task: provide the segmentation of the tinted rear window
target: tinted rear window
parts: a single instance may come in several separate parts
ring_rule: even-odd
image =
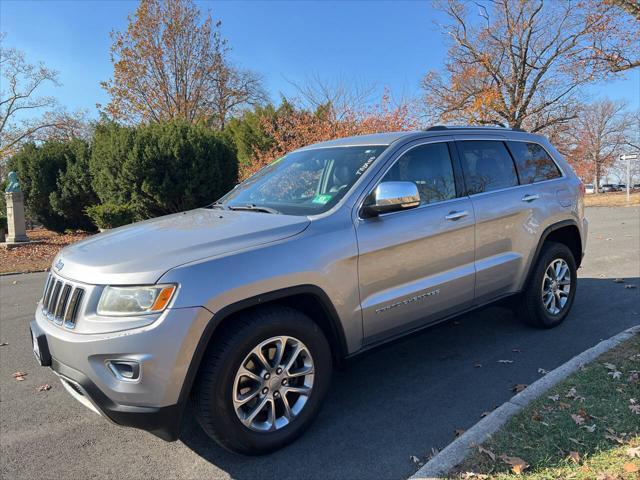
[[[535,143],[521,142],[508,142],[509,147],[514,156],[520,178],[521,184],[529,184],[546,180],[557,178],[561,176],[560,172],[554,161],[550,157],[543,147]]]
[[[513,161],[504,143],[500,141],[477,141],[462,141],[458,143],[466,183],[469,194],[482,193],[518,185],[518,179]]]

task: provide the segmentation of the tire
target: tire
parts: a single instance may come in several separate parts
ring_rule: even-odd
[[[267,307],[249,311],[236,317],[208,349],[202,362],[191,397],[197,421],[208,435],[227,450],[246,455],[257,455],[269,453],[291,443],[307,429],[318,413],[329,386],[332,372],[332,354],[327,340],[319,326],[303,313],[288,307]],[[296,347],[300,349],[289,372],[297,377],[287,376],[287,372],[276,373],[277,345],[284,345],[281,366],[293,358]],[[243,424],[240,415],[246,419],[263,400],[268,403],[256,416],[251,425]],[[245,405],[238,407],[234,400],[244,400],[243,390],[256,395]],[[241,376],[239,368],[244,365],[251,373],[258,374],[259,381],[248,376]],[[308,384],[312,385],[308,396],[292,392],[293,388],[308,389]],[[257,358],[256,351],[262,352],[269,368]],[[289,422],[275,428],[277,422],[271,422],[272,417],[282,423]],[[271,413],[271,405],[276,405],[276,416]],[[303,405],[294,416],[294,406]],[[291,408],[286,417],[285,401]],[[270,371],[269,380],[261,379]]]
[[[518,312],[525,323],[538,328],[551,328],[555,327],[564,321],[568,314],[574,301],[577,284],[577,271],[575,259],[570,249],[565,244],[554,242],[545,242],[531,276],[519,300]],[[548,270],[553,263],[564,268],[562,262],[569,268],[563,277],[564,281],[556,283],[556,292],[563,291],[557,295],[553,293],[553,282],[545,278],[545,274],[549,278],[553,277],[553,271],[549,277]],[[565,292],[566,285],[560,285],[570,280],[569,291]],[[550,291],[554,299],[550,299],[549,295],[543,293],[546,288]],[[566,296],[565,304],[560,304],[558,300]],[[552,302],[550,306],[546,306],[548,302]],[[556,307],[559,311],[555,311]]]

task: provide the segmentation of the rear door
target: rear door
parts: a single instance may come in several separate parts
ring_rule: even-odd
[[[412,143],[403,149],[380,181],[410,181],[416,183],[421,196],[421,205],[413,209],[385,214],[372,218],[355,218],[359,252],[358,268],[365,341],[370,343],[432,321],[470,306],[473,300],[474,280],[474,217],[471,201],[464,195],[462,181],[457,182],[459,167],[452,154],[453,141],[437,140],[424,140]],[[379,182],[375,182],[368,191],[372,191]]]
[[[475,303],[480,304],[520,289],[531,251],[536,248],[540,233],[540,226],[544,219],[544,203],[543,196],[534,185],[521,185],[515,163],[506,142],[500,137],[486,138],[470,135],[456,136],[456,144],[465,178],[465,183],[472,202],[476,218],[476,245],[475,264],[476,272]]]

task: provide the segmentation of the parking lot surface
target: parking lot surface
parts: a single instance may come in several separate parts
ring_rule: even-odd
[[[556,329],[543,331],[524,326],[508,309],[494,306],[444,323],[354,358],[346,370],[336,372],[324,409],[310,430],[293,445],[265,457],[243,457],[224,452],[203,434],[189,413],[185,420],[179,442],[166,443],[145,432],[115,426],[71,399],[50,370],[38,366],[32,354],[28,326],[45,279],[44,273],[0,277],[0,341],[8,344],[0,347],[0,477],[16,479],[118,478],[297,479],[400,479],[411,475],[416,469],[409,456],[425,459],[432,448],[442,448],[453,440],[455,429],[466,429],[479,420],[481,415],[510,398],[514,384],[530,384],[541,376],[539,369],[550,370],[600,341],[640,322],[640,208],[591,208],[586,212],[590,223],[587,255],[579,274],[578,292],[573,310],[566,322]],[[28,373],[20,383],[11,375],[18,370]],[[49,391],[36,391],[43,383],[53,386]],[[612,281],[624,277],[624,284]]]

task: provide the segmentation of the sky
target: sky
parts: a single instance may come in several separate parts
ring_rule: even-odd
[[[232,58],[238,65],[260,73],[273,100],[277,102],[281,94],[288,96],[296,94],[292,82],[301,82],[315,75],[330,81],[340,79],[364,85],[375,85],[380,93],[387,86],[395,99],[420,95],[420,81],[428,70],[441,68],[448,52],[443,38],[434,22],[439,18],[429,1],[371,1],[198,1],[202,11],[211,10],[213,17],[222,21],[222,32],[232,48]],[[126,29],[128,16],[135,10],[138,2],[130,0],[0,0],[0,31],[6,34],[6,46],[23,50],[30,62],[41,61],[58,71],[62,86],[49,88],[41,93],[53,95],[71,110],[86,109],[91,117],[97,117],[96,103],[108,104],[108,97],[99,83],[110,78],[112,70],[109,54],[110,42],[109,31]],[[620,79],[592,86],[587,90],[591,98],[626,99],[634,110],[640,108],[640,69],[635,69]]]

